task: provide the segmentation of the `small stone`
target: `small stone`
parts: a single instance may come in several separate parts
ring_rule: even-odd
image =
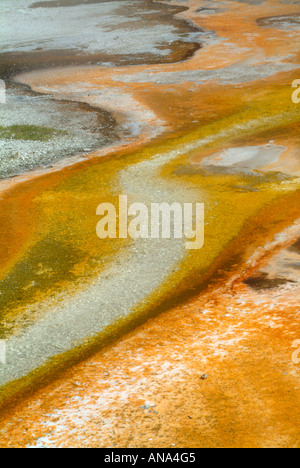
[[[201,376],[201,380],[206,380],[208,378],[206,374],[204,374]]]

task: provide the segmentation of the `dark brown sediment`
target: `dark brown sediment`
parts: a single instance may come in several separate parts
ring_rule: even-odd
[[[270,289],[274,289],[285,285],[289,283],[292,283],[293,281],[283,278],[271,278],[267,276],[269,275],[265,273],[261,273],[254,276],[253,276],[244,280],[244,283],[257,291],[262,291]]]
[[[180,62],[193,56],[202,46],[197,43],[188,43],[179,41],[167,46],[172,52],[167,56],[163,58],[154,54],[136,54],[136,56],[120,54],[113,55],[109,54],[93,54],[87,55],[77,51],[65,50],[39,51],[23,53],[5,53],[0,56],[0,79],[7,79],[24,72],[35,70],[52,68],[64,66],[81,65],[94,65],[109,62],[117,66],[163,64]]]
[[[300,254],[300,238],[290,247],[290,251],[295,252],[299,254]]]
[[[273,28],[279,27],[298,26],[299,26],[300,29],[300,13],[292,13],[294,14],[278,16],[261,18],[257,19],[256,21],[259,26],[270,27],[275,27]]]

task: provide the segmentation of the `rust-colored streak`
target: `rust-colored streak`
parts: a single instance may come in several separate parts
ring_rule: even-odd
[[[121,256],[121,246],[99,244],[95,234],[94,208],[102,201],[116,202],[121,176],[127,169],[178,149],[178,156],[163,163],[156,172],[159,180],[189,189],[207,206],[206,244],[203,250],[186,256],[175,273],[146,301],[149,305],[143,316],[152,318],[120,339],[67,370],[51,383],[46,379],[34,384],[35,393],[2,412],[0,422],[0,447],[238,447],[299,447],[299,364],[293,361],[293,343],[299,339],[299,177],[300,173],[299,111],[291,99],[293,81],[299,78],[299,32],[275,27],[276,22],[268,19],[297,13],[297,6],[269,0],[255,6],[241,2],[227,2],[224,10],[206,16],[198,12],[199,2],[191,0],[189,10],[172,7],[181,25],[186,18],[200,28],[214,31],[220,39],[196,51],[177,43],[165,63],[132,61],[131,66],[110,67],[82,66],[72,57],[55,55],[55,65],[71,63],[77,66],[33,71],[16,78],[38,92],[48,92],[58,99],[80,100],[102,107],[121,125],[137,111],[141,123],[148,123],[138,136],[107,150],[99,150],[79,161],[26,175],[0,185],[3,196],[0,205],[0,274],[2,279],[25,257],[33,264],[30,249],[37,241],[48,236],[56,241],[66,240],[65,253],[73,249],[81,253],[74,261],[71,280],[60,274],[62,263],[57,262],[57,281],[50,290],[43,286],[36,294],[15,307],[8,315],[12,321],[53,296],[77,292],[100,272],[91,261],[105,258],[108,263]],[[203,161],[228,150],[245,147],[282,148],[282,153],[277,160],[250,171],[235,171],[230,168],[203,167]],[[245,68],[258,70],[248,82],[243,73]],[[117,103],[120,97],[126,99],[126,109]],[[34,67],[41,58],[37,54],[30,65]],[[27,69],[20,58],[19,70]],[[110,99],[106,99],[105,90],[111,90]],[[235,66],[236,75],[227,74]],[[185,145],[193,148],[184,153]]]
[[[253,268],[263,268],[279,252],[294,241],[290,240],[274,246],[271,255],[269,249],[248,268],[238,280],[160,316],[136,330],[105,351],[95,355],[84,363],[72,369],[58,381],[37,394],[1,421],[1,447],[47,446],[78,447],[299,447],[298,407],[299,397],[299,367],[292,362],[293,344],[298,331],[294,318],[297,308],[297,300],[292,299],[299,289],[299,283],[289,290],[279,288],[262,295],[246,287],[241,281],[249,276]]]

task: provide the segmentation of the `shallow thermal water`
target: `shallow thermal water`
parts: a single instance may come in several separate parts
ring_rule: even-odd
[[[276,28],[291,30],[300,30],[300,14],[296,14],[294,15],[285,15],[276,17],[264,18],[258,20],[258,24],[261,26]]]
[[[2,0],[1,5],[1,27],[2,33],[1,52],[27,52],[42,48],[47,50],[60,49],[79,50],[87,54],[95,53],[116,54],[156,54],[163,57],[169,54],[168,47],[161,49],[161,45],[168,45],[179,39],[185,42],[199,40],[200,32],[188,33],[181,33],[176,26],[169,24],[160,24],[159,20],[151,21],[151,14],[156,9],[145,9],[145,2],[136,0],[130,2],[126,0],[90,3],[80,2],[76,5],[63,8],[57,7],[47,8],[49,1],[39,2],[37,8],[31,8],[35,3],[31,0]]]
[[[230,167],[234,168],[258,169],[263,168],[273,163],[277,162],[280,157],[286,148],[281,146],[269,144],[262,147],[258,146],[248,147],[230,148],[203,159],[202,164],[206,166]]]
[[[168,6],[153,4],[143,0],[136,0],[132,2],[125,0],[105,2],[94,0],[88,2],[78,1],[53,2],[43,1],[35,3],[31,0],[4,0],[1,2],[0,75],[4,77],[10,76],[20,69],[40,68],[46,64],[52,67],[57,64],[64,65],[75,59],[88,65],[92,60],[107,66],[112,65],[111,61],[121,63],[130,63],[138,59],[145,63],[154,60],[163,60],[168,57],[174,44],[199,44],[191,48],[199,47],[204,32],[171,14],[175,10]],[[41,167],[47,167],[62,159],[88,153],[97,148],[102,148],[113,142],[118,142],[119,136],[115,130],[116,122],[108,114],[80,108],[76,103],[70,104],[52,102],[47,89],[42,91],[48,96],[38,95],[27,95],[15,86],[6,92],[6,104],[0,107],[0,126],[5,128],[10,126],[31,125],[47,128],[54,130],[53,137],[47,141],[19,137],[13,133],[4,139],[0,132],[0,178],[10,177]],[[124,93],[114,91],[113,98],[105,86],[99,103],[92,99],[92,104],[105,109],[120,107],[123,114],[128,105],[124,100]],[[128,118],[124,128],[119,131],[127,136],[137,136],[141,131],[141,123]],[[133,112],[137,113],[141,105],[136,103]],[[93,90],[88,88],[86,94],[93,97]],[[79,101],[83,98],[76,95],[73,101]]]
[[[48,96],[26,94],[24,90],[15,86],[6,92],[6,104],[0,107],[0,126],[10,130],[6,138],[0,138],[0,178],[5,178],[17,175],[41,167],[47,167],[56,162],[75,154],[79,155],[89,153],[94,149],[107,145],[117,138],[114,120],[106,113],[75,103],[54,101]],[[53,133],[44,141],[37,136],[37,140],[26,139],[27,126],[34,126],[41,130],[46,127],[52,129]],[[18,137],[18,129],[14,130],[15,126],[19,126],[20,137]],[[24,140],[20,138],[25,134]]]

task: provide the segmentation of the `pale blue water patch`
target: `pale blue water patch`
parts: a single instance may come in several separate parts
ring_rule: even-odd
[[[203,159],[200,164],[208,167],[213,166],[224,168],[232,168],[241,170],[244,169],[257,170],[262,169],[278,161],[281,156],[287,148],[283,146],[271,144],[269,144],[262,146],[254,146],[230,148],[225,149],[217,153]]]

